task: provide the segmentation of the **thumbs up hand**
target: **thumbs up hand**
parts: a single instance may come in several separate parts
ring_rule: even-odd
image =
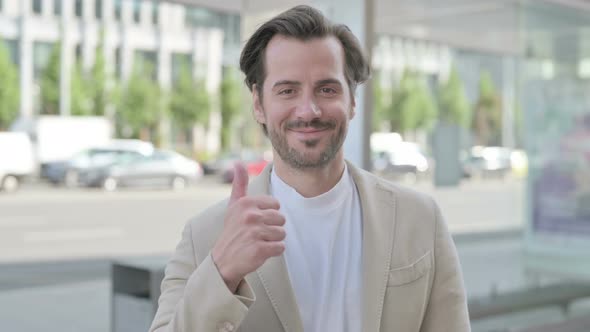
[[[213,260],[221,276],[231,292],[235,293],[239,284],[246,275],[256,270],[270,257],[281,255],[285,249],[284,241],[286,234],[284,228],[285,218],[279,211],[279,202],[271,196],[263,196],[251,197],[247,196],[248,174],[243,164],[237,162],[234,168],[234,177],[232,185],[232,190],[224,222],[224,227],[211,252]]]

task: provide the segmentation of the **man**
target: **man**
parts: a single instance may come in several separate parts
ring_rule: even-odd
[[[254,331],[396,331],[461,332],[470,330],[461,273],[455,249],[437,206],[430,198],[387,182],[357,168],[344,160],[342,146],[355,106],[354,92],[357,85],[369,78],[369,67],[357,40],[344,25],[331,25],[316,9],[300,5],[262,24],[245,46],[239,62],[253,96],[254,115],[273,144],[274,162],[248,186],[248,176],[243,166],[237,164],[230,199],[210,208],[187,224],[175,253],[167,266],[158,311],[151,328],[153,332]]]

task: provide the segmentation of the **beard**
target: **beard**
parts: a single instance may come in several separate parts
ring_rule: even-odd
[[[296,120],[285,123],[279,132],[273,128],[268,127],[269,138],[274,149],[282,160],[294,169],[300,169],[321,168],[326,166],[329,162],[333,160],[342,147],[346,134],[347,124],[345,120],[339,127],[336,121],[332,120],[322,121],[316,118],[311,121]],[[329,138],[329,142],[323,151],[318,154],[313,152],[299,151],[295,148],[289,145],[286,134],[289,130],[298,128],[311,128],[321,130],[336,130],[334,134]],[[320,138],[302,141],[306,148],[315,148],[320,142]]]

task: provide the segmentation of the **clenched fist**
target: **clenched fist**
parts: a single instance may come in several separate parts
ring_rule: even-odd
[[[241,163],[236,163],[234,171],[234,177],[232,185],[232,190],[224,222],[224,227],[212,250],[212,258],[229,290],[235,293],[239,284],[246,275],[256,270],[270,257],[281,255],[285,249],[284,241],[286,234],[284,228],[285,218],[279,211],[279,202],[271,196],[247,197],[248,175],[246,169]]]

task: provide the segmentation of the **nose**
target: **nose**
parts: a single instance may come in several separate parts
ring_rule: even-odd
[[[322,113],[321,109],[320,109],[312,95],[307,94],[302,96],[298,106],[296,110],[296,117],[308,121],[317,118],[321,117]]]

